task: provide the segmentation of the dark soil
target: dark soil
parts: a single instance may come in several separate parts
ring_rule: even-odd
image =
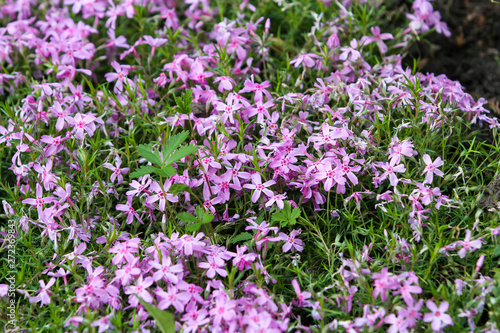
[[[410,59],[415,58],[419,59],[420,71],[424,73],[431,72],[437,74],[445,74],[450,79],[458,81],[464,86],[466,91],[476,99],[483,97],[489,101],[487,108],[499,116],[500,88],[500,3],[494,3],[489,0],[438,0],[433,2],[433,7],[441,13],[443,21],[447,23],[452,34],[449,38],[434,32],[426,36],[427,42],[420,42],[411,49]]]

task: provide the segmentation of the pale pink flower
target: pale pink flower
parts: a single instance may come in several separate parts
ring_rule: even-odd
[[[423,320],[426,322],[432,322],[431,327],[433,331],[439,331],[446,326],[453,325],[452,319],[450,315],[446,314],[449,306],[448,302],[444,301],[438,307],[433,301],[429,300],[426,303],[427,308],[432,312],[430,313],[425,313]]]
[[[50,289],[52,285],[56,282],[56,278],[51,278],[47,284],[42,280],[38,280],[41,287],[42,288],[37,291],[39,292],[37,296],[32,297],[28,300],[32,303],[36,303],[41,301],[41,307],[44,305],[48,304],[51,302],[50,293]]]
[[[274,196],[274,193],[270,190],[266,188],[276,183],[273,179],[264,183],[262,183],[261,175],[257,173],[253,175],[252,174],[252,178],[253,184],[246,184],[242,187],[250,189],[254,189],[254,192],[252,196],[252,202],[257,202],[261,195],[263,191],[263,193],[270,197]]]
[[[123,178],[122,174],[126,174],[129,172],[130,168],[126,167],[127,168],[120,168],[122,161],[121,159],[118,155],[116,158],[116,166],[113,165],[109,163],[104,163],[103,166],[108,169],[113,171],[113,172],[110,178],[112,183],[113,182],[118,178],[118,185],[122,183],[123,182]]]
[[[310,303],[307,301],[306,300],[312,297],[311,293],[307,292],[302,292],[299,285],[298,281],[295,279],[292,280],[292,285],[296,293],[297,299],[296,304],[297,302],[297,306],[301,306],[307,303]]]
[[[438,176],[443,177],[444,175],[442,171],[438,169],[437,168],[443,165],[444,165],[444,163],[441,158],[442,157],[438,157],[433,161],[432,161],[429,155],[425,154],[423,157],[424,162],[426,166],[422,174],[426,173],[426,177],[424,183],[428,183],[431,184],[433,179],[434,174]]]
[[[302,63],[304,67],[308,67],[311,68],[315,66],[315,59],[318,59],[319,57],[318,55],[311,53],[306,53],[308,54],[300,55],[296,58],[294,60],[290,61],[290,65],[294,65],[295,68],[299,67]]]

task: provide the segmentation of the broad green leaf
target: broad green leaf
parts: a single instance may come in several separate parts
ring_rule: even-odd
[[[175,323],[174,316],[170,311],[161,310],[153,305],[149,304],[143,300],[141,298],[137,297],[146,310],[153,318],[158,328],[164,333],[175,333]]]
[[[180,220],[184,222],[189,223],[199,222],[200,220],[200,219],[191,214],[186,212],[181,212],[183,213],[179,213],[177,216]]]
[[[187,145],[181,147],[170,156],[167,161],[167,165],[170,165],[187,156],[197,151],[198,147],[191,145]]]
[[[184,105],[189,106],[191,103],[193,99],[192,94],[193,96],[193,91],[190,89],[185,92],[182,97]]]
[[[208,212],[207,211],[203,217],[203,221],[202,222],[203,224],[208,223],[210,223],[213,219],[214,217],[212,213]]]
[[[497,245],[494,250],[492,254],[492,258],[500,257],[500,245]]]
[[[203,216],[204,212],[203,208],[201,207],[203,206],[196,206],[195,210],[195,214],[200,218]]]
[[[201,223],[191,223],[193,224],[189,224],[186,228],[186,232],[187,231],[191,232],[196,231],[201,227]]]
[[[231,238],[231,243],[235,243],[241,241],[252,239],[253,237],[250,233],[246,232],[243,232]]]
[[[149,143],[151,144],[143,145],[138,145],[137,149],[140,155],[150,162],[158,166],[160,166],[163,164],[159,154],[156,150],[152,153],[153,148],[153,144]]]
[[[138,169],[131,173],[130,176],[132,178],[140,177],[148,174],[157,173],[157,171],[161,169],[159,169],[155,167],[147,165],[148,166],[142,166]]]
[[[162,176],[166,177],[170,177],[175,174],[176,174],[176,170],[174,167],[170,166],[167,166],[161,169],[158,169],[157,173]]]
[[[171,155],[173,151],[177,149],[184,140],[189,136],[189,132],[188,131],[184,131],[175,135],[171,135],[164,146],[163,153],[164,158],[166,159]]]
[[[177,195],[180,193],[187,192],[191,192],[191,188],[187,185],[182,183],[175,183],[177,184],[173,184],[169,189],[169,192],[173,194],[173,195]]]

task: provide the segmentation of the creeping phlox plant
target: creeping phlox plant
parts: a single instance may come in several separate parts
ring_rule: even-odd
[[[475,99],[457,82],[406,66],[404,60],[410,46],[429,33],[451,34],[428,0],[386,2],[359,0],[330,1],[116,0],[5,0],[0,6],[0,177],[3,211],[0,217],[2,256],[0,298],[2,331],[36,332],[274,332],[463,331],[500,332],[499,218],[497,197],[489,207],[479,204],[487,186],[500,170],[499,121],[488,112],[484,98]]]

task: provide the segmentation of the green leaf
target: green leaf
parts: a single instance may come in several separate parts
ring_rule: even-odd
[[[152,316],[156,323],[156,326],[164,333],[175,333],[175,323],[174,316],[170,311],[161,310],[153,305],[149,304],[143,300],[141,298],[137,297],[148,313]]]
[[[300,218],[301,210],[297,207],[295,208],[294,208],[292,212],[290,217],[290,221],[289,221],[291,225],[293,225],[298,221],[296,220],[299,216]]]
[[[276,212],[272,214],[272,221],[274,222],[278,221],[280,222],[284,222],[280,225],[284,226],[289,225],[287,224],[293,225],[297,223],[297,218],[300,217],[301,211],[299,208],[294,208],[292,212],[291,205],[287,202],[285,202],[285,204],[284,208],[280,211]]]
[[[203,206],[196,206],[195,210],[195,214],[199,217],[203,216],[204,212],[203,208],[201,207]]]
[[[175,135],[171,135],[164,146],[163,153],[163,155],[165,159],[169,157],[175,149],[177,149],[184,140],[189,136],[189,132],[188,131],[184,131]]]
[[[182,183],[175,183],[177,184],[173,184],[169,189],[169,192],[173,194],[173,195],[177,195],[180,193],[187,192],[191,192],[191,188],[187,185]]]
[[[244,232],[232,237],[230,242],[234,244],[235,243],[241,241],[252,239],[253,237],[250,233],[246,232]]]
[[[159,166],[163,164],[158,151],[156,151],[152,152],[153,148],[153,144],[149,143],[151,144],[143,145],[138,145],[137,149],[140,155],[150,162]]]
[[[203,217],[202,223],[204,224],[206,223],[210,223],[213,219],[214,217],[212,213],[208,212],[207,211]]]
[[[500,245],[497,245],[493,251],[492,256],[492,258],[500,257]]]
[[[167,177],[171,177],[172,175],[176,174],[176,170],[174,167],[170,166],[166,166],[161,169],[157,169],[159,170],[156,172],[162,176]]]
[[[200,219],[189,213],[185,212],[181,213],[179,213],[177,217],[182,221],[188,223],[200,222]]]
[[[191,224],[186,227],[186,231],[187,231],[191,232],[196,231],[201,227],[201,223],[193,223]]]
[[[189,106],[191,103],[193,99],[192,94],[193,96],[193,92],[190,88],[189,90],[187,90],[185,94],[184,93],[182,97],[183,101],[183,104],[187,106]]]
[[[132,178],[140,177],[148,174],[157,173],[157,171],[161,169],[159,169],[155,167],[147,165],[148,166],[142,166],[138,169],[131,173],[130,176]]]
[[[170,165],[187,156],[197,151],[198,147],[191,145],[187,145],[181,147],[170,156],[167,161],[167,165]]]

